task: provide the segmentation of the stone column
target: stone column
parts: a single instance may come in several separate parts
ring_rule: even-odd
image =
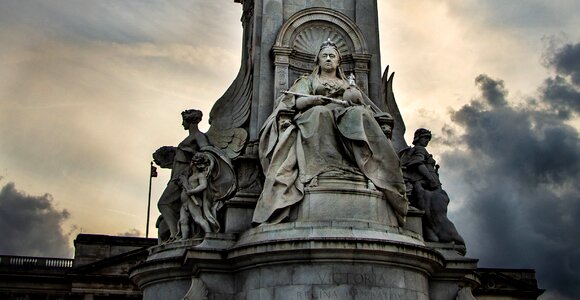
[[[274,98],[278,98],[282,91],[288,90],[289,86],[288,77],[289,79],[289,73],[290,54],[292,53],[292,49],[288,47],[274,46],[273,49],[275,69],[274,90]]]
[[[369,67],[372,55],[368,54],[357,54],[353,54],[354,66],[354,71],[357,85],[368,95],[371,96],[369,92],[369,80],[368,76],[369,72]],[[374,98],[370,100],[376,101]]]

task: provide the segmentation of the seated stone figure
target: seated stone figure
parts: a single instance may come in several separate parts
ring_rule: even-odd
[[[431,242],[455,242],[456,244],[465,245],[464,241],[457,231],[454,225],[447,217],[447,207],[449,203],[449,198],[447,194],[441,187],[438,171],[439,167],[431,155],[426,148],[432,136],[430,131],[423,128],[415,130],[413,142],[414,147],[411,147],[401,150],[400,154],[408,195],[411,205],[424,211],[423,222],[423,232],[425,240]]]
[[[383,194],[395,215],[399,226],[403,226],[408,206],[399,159],[389,139],[387,139],[374,117],[380,111],[354,83],[352,79],[349,83],[340,65],[341,56],[335,44],[329,40],[322,44],[316,58],[316,66],[312,73],[299,78],[287,92],[277,100],[277,106],[265,123],[260,133],[259,156],[265,176],[264,187],[256,206],[253,218],[254,224],[277,223],[288,220],[291,209],[303,200],[306,186],[312,186],[319,175],[332,172],[345,172],[365,177]]]

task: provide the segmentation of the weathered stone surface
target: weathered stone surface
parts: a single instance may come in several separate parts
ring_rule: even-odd
[[[358,182],[351,179],[346,179],[340,178],[319,178],[319,186],[306,188],[304,198],[299,206],[296,221],[326,221],[324,220],[375,222],[381,224],[392,226],[398,226],[397,220],[395,215],[384,199],[382,193],[373,188],[369,190],[367,181],[363,179]],[[335,181],[329,183],[325,180]]]
[[[133,271],[131,276],[142,288],[146,299],[157,296],[158,291],[171,289],[174,296],[179,289],[185,295],[191,275],[199,277],[209,289],[210,295],[219,295],[214,299],[255,299],[260,296],[269,299],[317,299],[321,297],[332,297],[338,293],[348,295],[349,299],[387,299],[394,295],[403,295],[409,299],[424,299],[428,293],[429,275],[442,266],[443,262],[441,255],[425,247],[418,235],[397,227],[387,227],[379,223],[330,221],[326,222],[302,222],[267,225],[252,229],[242,234],[234,245],[202,245],[194,247],[184,242],[160,245],[153,248],[147,261]],[[167,284],[169,277],[176,283],[172,286]],[[220,239],[232,239],[234,236],[224,236]]]

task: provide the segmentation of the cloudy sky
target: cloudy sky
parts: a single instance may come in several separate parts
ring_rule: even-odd
[[[149,161],[154,150],[163,145],[174,145],[184,138],[179,112],[194,107],[207,113],[234,78],[239,67],[241,43],[241,6],[230,0],[178,0],[170,1],[132,0],[59,0],[0,0],[0,232],[5,238],[0,243],[0,254],[67,256],[71,254],[70,241],[79,233],[145,235]],[[382,65],[395,72],[395,93],[407,127],[407,141],[418,126],[432,129],[435,138],[429,148],[441,165],[442,184],[451,196],[450,216],[468,243],[468,256],[480,258],[480,267],[535,268],[541,287],[550,289],[543,299],[580,299],[580,187],[580,138],[580,0],[485,0],[421,0],[393,1],[381,0],[379,4]],[[152,197],[155,204],[168,178],[165,169],[153,182]],[[206,117],[201,128],[208,129]],[[158,215],[154,205],[152,220]]]

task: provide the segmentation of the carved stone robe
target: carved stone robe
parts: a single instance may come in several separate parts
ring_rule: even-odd
[[[305,186],[318,175],[331,171],[350,172],[366,176],[382,192],[393,209],[401,227],[409,205],[405,196],[405,187],[398,157],[390,141],[385,136],[373,116],[378,109],[365,95],[364,104],[346,107],[333,103],[311,107],[301,112],[295,109],[295,96],[280,96],[278,106],[266,121],[261,131],[259,149],[260,160],[266,177],[263,190],[257,203],[253,218],[254,223],[277,223],[283,221],[289,214],[290,208],[303,199]],[[336,82],[325,82],[319,78],[316,69],[311,75],[300,77],[289,91],[311,95],[321,95],[341,99],[344,92],[348,87],[348,83],[342,78]],[[279,128],[278,119],[290,111],[292,118],[292,124],[284,129]]]

